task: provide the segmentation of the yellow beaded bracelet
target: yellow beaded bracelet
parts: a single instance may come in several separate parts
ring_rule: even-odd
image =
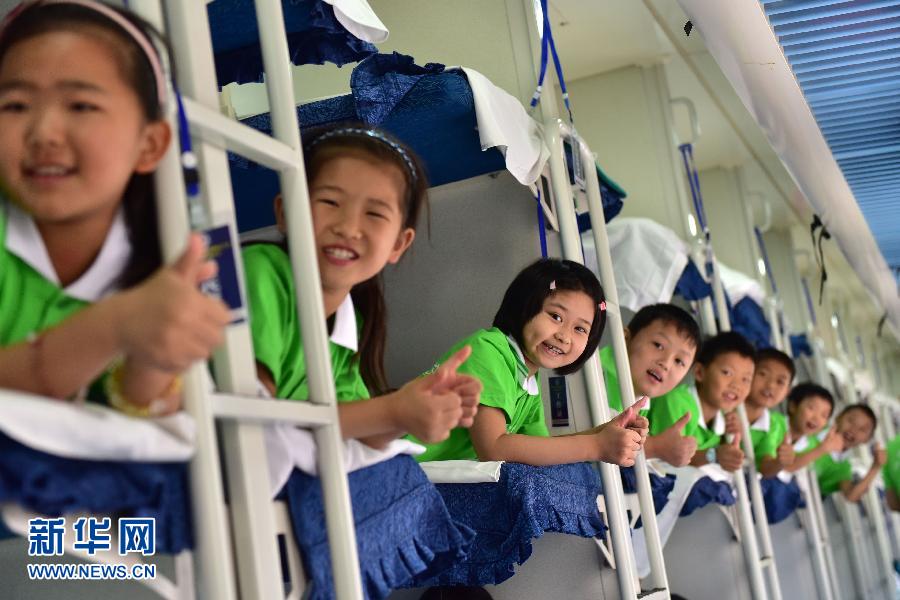
[[[158,411],[153,408],[159,404],[157,399],[145,405],[138,405],[129,400],[122,392],[122,380],[124,369],[124,361],[118,360],[113,366],[105,380],[104,387],[110,406],[130,416],[144,418],[157,416]],[[159,398],[168,398],[180,392],[182,385],[182,380],[180,376],[176,376],[164,390],[159,394]]]

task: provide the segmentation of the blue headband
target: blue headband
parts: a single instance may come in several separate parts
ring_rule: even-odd
[[[387,146],[401,157],[408,171],[410,178],[410,188],[414,187],[418,179],[416,166],[408,152],[402,145],[377,130],[357,127],[346,127],[325,132],[311,141],[306,146],[306,151],[310,150],[320,143],[330,139],[345,137],[363,137],[375,140]]]

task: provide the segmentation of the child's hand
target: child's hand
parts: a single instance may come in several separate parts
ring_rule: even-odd
[[[396,401],[391,404],[394,410],[395,421],[399,427],[425,443],[430,444],[442,441],[448,437],[450,430],[458,426],[471,426],[481,389],[481,383],[473,384],[470,377],[456,373],[456,369],[467,359],[471,352],[471,348],[467,346],[458,351],[443,363],[435,372],[407,383],[394,394]],[[464,409],[464,396],[466,404]]]
[[[683,436],[683,431],[690,421],[692,414],[688,411],[681,418],[668,428],[662,431],[659,435],[654,437],[655,455],[659,458],[676,467],[687,466],[697,450],[697,439],[692,436]]]
[[[164,371],[181,372],[198,360],[206,360],[223,339],[223,330],[230,320],[229,311],[221,300],[203,295],[198,288],[199,283],[215,275],[216,263],[205,260],[205,249],[201,236],[192,233],[184,253],[174,264],[161,268],[150,278],[140,285],[121,294],[119,299],[122,309],[116,326],[122,347],[128,357],[147,365]]]
[[[844,450],[844,440],[840,433],[838,432],[836,423],[829,430],[822,442],[820,446],[824,447],[826,452],[840,452]]]
[[[716,460],[724,470],[733,472],[738,470],[742,467],[744,459],[744,454],[740,447],[741,433],[736,433],[732,442],[728,443],[723,443],[719,445],[716,451]]]
[[[649,399],[647,396],[642,396],[627,410],[632,411],[632,417],[627,428],[637,432],[641,436],[640,443],[642,447],[646,440],[649,430],[649,422],[647,418],[639,414],[639,411],[645,407]]]
[[[742,428],[738,413],[735,409],[734,411],[730,412],[725,415],[725,433],[735,435],[741,432]]]
[[[879,468],[885,465],[887,461],[887,453],[885,449],[881,447],[879,443],[876,442],[872,450],[873,454],[873,464]]]
[[[457,364],[451,372],[449,367],[445,370],[437,369],[441,374],[439,380],[431,391],[440,393],[453,392],[460,396],[461,401],[462,413],[458,426],[467,428],[472,426],[480,401],[480,394],[483,388],[481,381],[477,378],[466,374],[457,373],[456,369],[471,355],[471,346],[465,346],[452,356],[445,364],[451,360],[456,360]]]
[[[596,459],[600,461],[627,467],[634,465],[636,455],[640,451],[642,441],[640,432],[629,428],[635,419],[636,412],[633,405],[624,412],[608,422],[596,428],[592,432],[596,442]]]
[[[795,452],[788,438],[785,438],[782,444],[777,448],[776,459],[782,468],[792,465],[795,459]]]

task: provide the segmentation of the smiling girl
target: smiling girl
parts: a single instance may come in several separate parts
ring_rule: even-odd
[[[426,202],[427,185],[423,170],[410,150],[382,131],[351,123],[307,135],[304,151],[323,300],[330,337],[329,347],[343,436],[378,447],[409,432],[428,442],[442,441],[453,427],[471,425],[481,385],[475,378],[455,373],[470,351],[463,347],[437,373],[412,381],[395,392],[388,394],[383,364],[385,345],[385,308],[380,274],[387,264],[397,263],[414,240],[417,222]],[[282,244],[254,244],[243,249],[253,340],[259,378],[277,398],[304,400],[310,397],[295,297],[295,283],[286,247]],[[279,228],[285,233],[283,206],[280,196],[274,204]]]
[[[471,345],[472,354],[460,370],[477,378],[483,385],[479,409],[471,429],[456,428],[445,442],[431,446],[418,459],[423,461],[460,459],[499,460],[542,466],[587,461],[602,461],[631,467],[646,435],[647,421],[636,413],[642,406],[635,405],[611,421],[588,431],[566,436],[550,437],[545,423],[538,376],[539,368],[554,370],[559,375],[574,373],[595,353],[605,324],[605,302],[601,286],[594,275],[582,265],[567,260],[542,259],[525,268],[509,285],[491,328],[477,331],[454,346],[450,353]]]

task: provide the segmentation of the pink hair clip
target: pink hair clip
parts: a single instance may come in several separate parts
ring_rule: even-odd
[[[557,288],[555,280],[552,280],[549,287],[550,290],[554,290]]]
[[[601,301],[598,306],[601,311],[606,311],[607,306],[605,301]]]

